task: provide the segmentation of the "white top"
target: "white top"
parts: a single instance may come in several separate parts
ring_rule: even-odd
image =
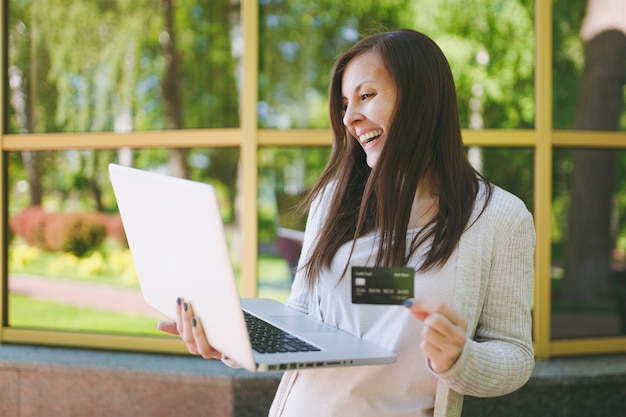
[[[529,377],[534,365],[531,337],[530,305],[532,290],[535,234],[531,215],[520,200],[496,187],[491,202],[481,217],[463,235],[458,247],[442,269],[415,275],[415,298],[427,297],[451,304],[468,320],[468,336],[471,340],[465,345],[461,356],[449,371],[438,375],[428,368],[425,358],[419,347],[421,323],[402,306],[352,305],[351,300],[351,282],[349,276],[337,283],[336,277],[343,272],[351,244],[346,244],[338,251],[329,270],[324,271],[313,291],[309,291],[302,271],[297,273],[287,305],[397,352],[399,358],[395,364],[306,370],[285,372],[270,411],[270,416],[420,416],[425,415],[460,416],[463,394],[478,396],[496,396],[511,392],[523,385]],[[302,254],[301,264],[309,253],[322,225],[332,192],[326,192],[314,203],[308,219]],[[371,265],[377,247],[376,234],[358,239],[351,265]],[[412,257],[409,266],[417,266],[424,253],[424,249]],[[471,224],[482,208],[482,193],[471,217]]]

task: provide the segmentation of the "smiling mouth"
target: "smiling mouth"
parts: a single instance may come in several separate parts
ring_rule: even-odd
[[[382,130],[378,129],[377,130],[371,131],[359,136],[359,142],[363,145],[365,145],[379,138],[382,134]]]

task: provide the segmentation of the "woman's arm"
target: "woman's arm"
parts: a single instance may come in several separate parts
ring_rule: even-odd
[[[486,293],[474,335],[473,340],[468,340],[455,364],[446,372],[438,376],[443,379],[456,391],[462,394],[484,397],[504,395],[516,390],[527,382],[534,366],[534,353],[532,345],[532,326],[531,307],[534,271],[535,232],[531,214],[526,211],[519,221],[494,228],[497,232],[493,245],[493,254],[486,285]],[[504,219],[509,222],[511,216]]]
[[[486,292],[482,308],[476,307],[480,312],[475,331],[468,331],[468,320],[450,306],[418,299],[408,300],[405,304],[418,319],[424,323],[422,350],[426,356],[430,368],[453,389],[459,393],[482,397],[503,395],[518,389],[528,380],[534,366],[531,331],[531,304],[534,269],[534,254],[535,234],[531,215],[525,210],[516,222],[510,222],[511,216],[505,216],[506,226],[497,224],[491,229],[497,231],[492,242],[491,258],[482,253],[489,265],[487,281],[484,286]]]

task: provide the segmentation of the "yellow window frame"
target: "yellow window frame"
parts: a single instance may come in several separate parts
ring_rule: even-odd
[[[244,31],[244,75],[242,93],[241,127],[232,129],[199,129],[195,130],[135,132],[126,134],[106,133],[5,134],[4,117],[0,117],[0,147],[4,155],[0,160],[0,183],[4,183],[2,176],[7,152],[29,150],[40,151],[66,149],[103,149],[161,147],[239,147],[241,160],[243,212],[242,225],[243,241],[241,271],[243,297],[257,296],[257,186],[258,182],[257,155],[260,146],[329,146],[332,141],[330,131],[312,129],[296,130],[259,129],[257,117],[258,43],[258,2],[242,1],[241,6]],[[626,132],[554,131],[552,125],[552,2],[535,0],[536,57],[535,76],[536,119],[534,129],[514,130],[491,129],[478,131],[463,130],[466,146],[502,147],[533,147],[535,160],[534,185],[534,213],[537,235],[534,316],[533,327],[536,356],[543,359],[558,356],[626,352],[626,337],[583,339],[551,340],[550,327],[551,301],[550,274],[551,252],[552,154],[555,147],[581,147],[588,146],[626,149]],[[0,288],[0,343],[17,343],[81,347],[136,351],[180,353],[185,351],[183,345],[177,340],[161,338],[21,329],[7,326],[7,302],[6,249],[0,260],[0,270],[4,271]],[[0,24],[5,25],[8,0],[0,0]],[[4,222],[0,222],[0,237],[4,249],[7,245]],[[8,202],[4,191],[0,196],[0,205],[6,214]],[[5,72],[0,84],[0,98],[5,96]],[[6,32],[3,27],[1,39],[2,51],[6,50]],[[0,56],[0,68],[5,68],[5,54]],[[6,111],[0,102],[0,115]]]

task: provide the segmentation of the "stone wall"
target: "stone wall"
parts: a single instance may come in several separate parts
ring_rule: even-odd
[[[0,345],[0,417],[57,417],[74,416],[159,417],[163,416],[206,417],[254,417],[266,415],[280,378],[281,373],[254,374],[229,368],[217,361],[206,361],[197,357],[25,346]],[[579,358],[562,358],[538,362],[529,384],[512,394],[500,398],[484,399],[466,397],[463,417],[515,417],[519,416],[584,417],[622,416],[626,407],[626,355]]]

